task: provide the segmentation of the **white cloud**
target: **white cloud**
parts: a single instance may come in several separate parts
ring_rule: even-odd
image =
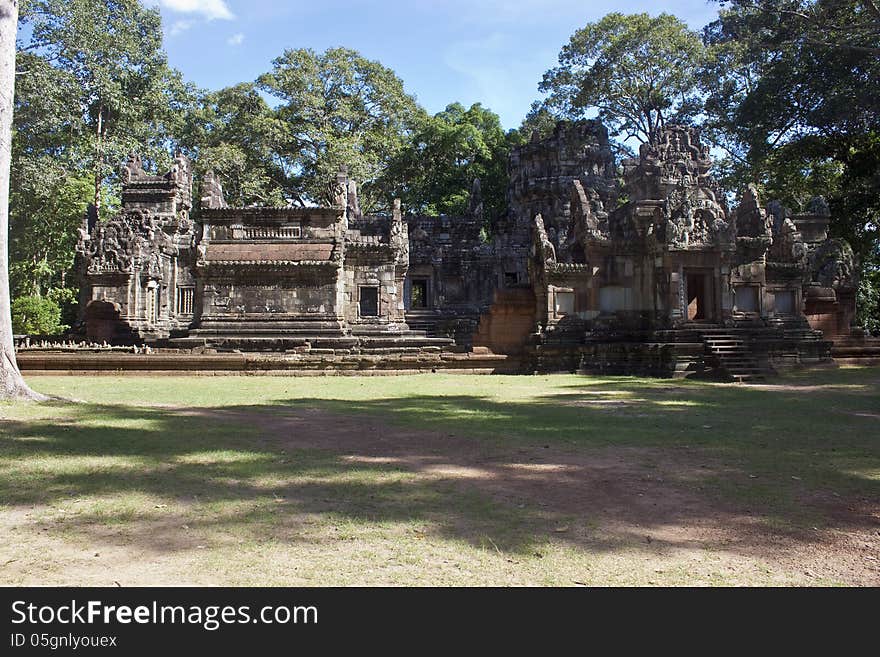
[[[237,33],[227,39],[227,44],[231,46],[238,46],[242,44],[246,36],[242,33]]]
[[[172,11],[185,14],[196,14],[208,20],[233,20],[235,16],[226,3],[226,0],[159,0],[160,4],[164,7]]]
[[[175,36],[180,34],[190,29],[195,23],[195,21],[189,20],[179,20],[174,22],[171,26],[169,30],[169,36]]]

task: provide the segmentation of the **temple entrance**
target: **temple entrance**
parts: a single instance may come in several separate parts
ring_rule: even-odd
[[[87,338],[96,342],[105,341],[111,342],[124,327],[122,323],[118,306],[108,301],[94,300],[87,305],[85,312],[85,321]]]
[[[687,320],[701,322],[711,321],[715,320],[714,305],[714,298],[712,284],[712,273],[705,271],[685,271],[686,289],[686,308]]]

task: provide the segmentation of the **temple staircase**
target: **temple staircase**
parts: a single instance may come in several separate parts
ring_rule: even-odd
[[[774,373],[770,366],[762,363],[754,349],[753,341],[747,333],[734,330],[719,332],[704,332],[703,337],[703,342],[708,361],[714,361],[720,371],[735,382],[754,382],[763,381],[770,375]]]

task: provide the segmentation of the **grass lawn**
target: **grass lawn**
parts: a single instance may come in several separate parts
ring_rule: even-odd
[[[416,375],[401,377],[34,377],[33,388],[81,403],[0,404],[0,575],[1,584],[451,585],[838,584],[880,585],[880,368],[845,368],[802,373],[754,386],[617,377]]]

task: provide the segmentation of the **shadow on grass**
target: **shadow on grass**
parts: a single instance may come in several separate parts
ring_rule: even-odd
[[[129,539],[155,551],[193,548],[190,540],[176,529],[182,518],[204,530],[264,541],[320,541],[313,526],[348,526],[354,532],[402,524],[421,527],[423,532],[505,552],[533,553],[551,541],[595,551],[642,544],[650,534],[670,527],[723,526],[726,535],[697,539],[669,534],[659,541],[671,547],[678,543],[752,551],[782,533],[803,534],[803,528],[862,530],[876,527],[880,493],[880,426],[876,391],[856,377],[851,382],[801,391],[790,385],[755,388],[621,379],[599,387],[585,382],[517,402],[467,395],[419,395],[371,400],[283,399],[272,403],[200,409],[49,404],[50,418],[3,420],[0,426],[0,498],[5,507],[43,505],[70,508],[78,499],[107,500],[64,519],[65,530],[88,535],[110,525],[129,526]],[[824,540],[820,531],[805,540]]]

